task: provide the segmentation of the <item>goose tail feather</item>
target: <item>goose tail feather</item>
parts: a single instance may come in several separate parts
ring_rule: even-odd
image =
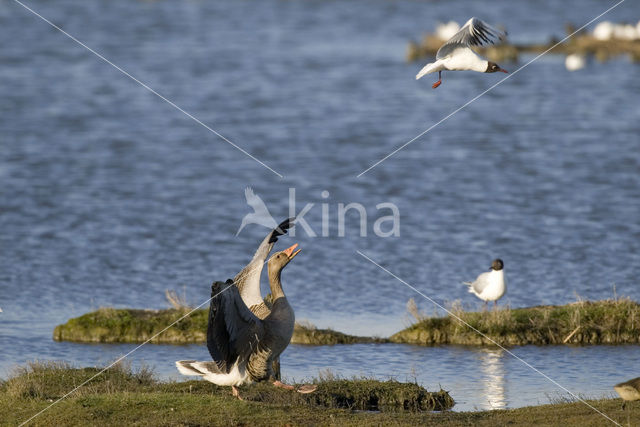
[[[175,364],[179,372],[184,375],[195,376],[193,375],[201,376],[205,375],[205,373],[197,369],[192,365],[199,363],[195,360],[182,360],[180,361],[176,361]]]

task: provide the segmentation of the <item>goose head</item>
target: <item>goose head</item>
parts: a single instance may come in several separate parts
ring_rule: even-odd
[[[298,245],[297,243],[282,251],[276,253],[270,258],[268,262],[268,266],[269,270],[275,271],[282,270],[300,251],[300,249],[296,250]]]

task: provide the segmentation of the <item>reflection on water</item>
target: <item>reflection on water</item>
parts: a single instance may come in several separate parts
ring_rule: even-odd
[[[503,349],[482,349],[477,352],[480,362],[479,362],[482,375],[481,379],[483,386],[484,396],[490,406],[486,409],[504,409],[507,405],[505,390],[505,370],[503,358],[505,357],[505,353]]]

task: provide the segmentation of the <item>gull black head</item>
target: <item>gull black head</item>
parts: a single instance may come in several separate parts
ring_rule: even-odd
[[[508,73],[507,71],[503,69],[497,64],[493,62],[489,61],[488,60],[488,65],[486,70],[484,71],[487,73],[492,73],[500,71],[501,72]]]
[[[502,260],[500,259],[494,259],[492,263],[491,270],[499,271],[503,269],[504,265]]]

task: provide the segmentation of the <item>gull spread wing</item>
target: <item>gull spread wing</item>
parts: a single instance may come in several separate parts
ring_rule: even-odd
[[[436,58],[440,59],[452,54],[457,48],[466,48],[470,46],[479,46],[488,43],[494,43],[496,38],[500,40],[506,36],[506,32],[501,31],[489,25],[477,18],[473,17],[452,37],[437,51]]]

